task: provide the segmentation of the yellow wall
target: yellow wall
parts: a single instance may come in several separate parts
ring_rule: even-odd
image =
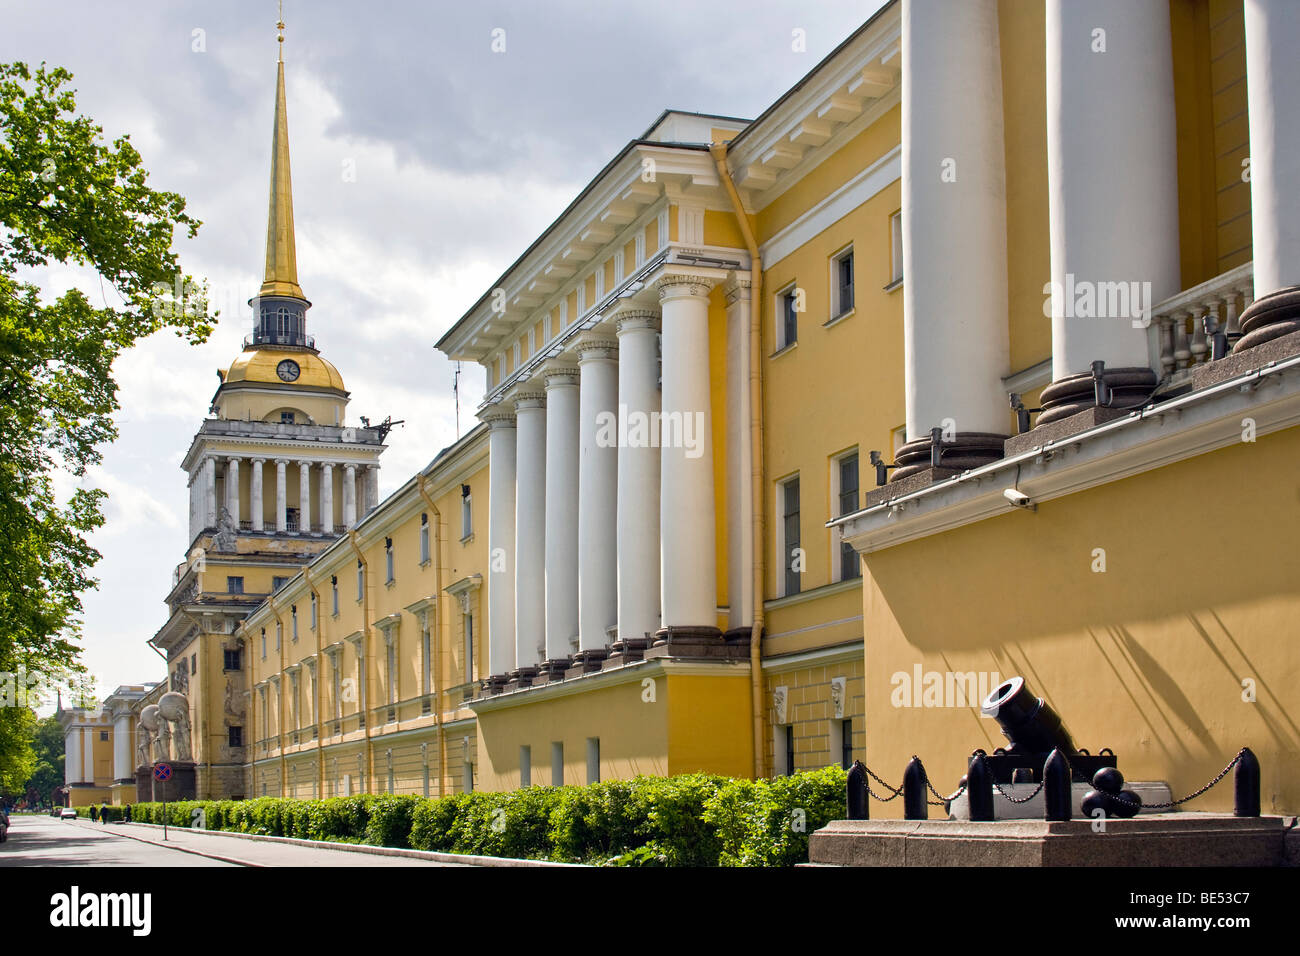
[[[1059,712],[1080,748],[1112,747],[1129,780],[1169,780],[1176,797],[1188,794],[1217,774],[1242,746],[1251,746],[1262,763],[1263,812],[1293,812],[1300,803],[1300,664],[1288,636],[1300,612],[1294,462],[1300,458],[1300,429],[1293,429],[1042,504],[1036,513],[1015,512],[868,555],[865,561],[867,763],[888,780],[897,781],[911,753],[920,754],[939,789],[955,786],[969,751],[1003,744],[996,722],[979,718],[976,708],[902,708],[891,706],[892,674],[914,669],[1019,674]],[[1190,809],[1226,811],[1233,805],[1230,780],[1191,804]],[[1243,679],[1256,681],[1256,702],[1243,702]],[[1092,571],[1096,548],[1105,549],[1106,572]]]

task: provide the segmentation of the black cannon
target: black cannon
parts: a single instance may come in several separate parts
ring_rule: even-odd
[[[1103,748],[1096,756],[1077,748],[1059,716],[1042,698],[1035,697],[1028,689],[1023,678],[1017,676],[1005,681],[990,693],[981,704],[982,713],[997,720],[1004,735],[1010,743],[1010,748],[999,748],[984,758],[988,768],[997,784],[1017,782],[1040,782],[1048,755],[1058,749],[1069,763],[1072,780],[1088,783],[1099,769],[1117,767],[1117,758],[1108,748]]]

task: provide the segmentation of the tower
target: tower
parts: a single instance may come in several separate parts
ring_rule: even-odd
[[[295,574],[378,503],[378,459],[384,447],[382,429],[349,426],[345,417],[349,395],[335,366],[322,357],[307,329],[308,301],[298,282],[290,168],[284,61],[281,52],[277,65],[264,281],[251,301],[253,329],[229,367],[218,370],[219,383],[209,409],[182,462],[189,484],[189,534],[185,561],[176,568],[168,598],[169,620],[149,642],[167,655],[170,690],[187,694],[193,731],[194,795],[200,799],[242,796],[244,763],[256,758],[256,742],[244,739],[247,654],[276,654],[283,643],[309,634],[323,608],[289,608],[290,633],[261,634],[256,647],[243,647],[234,632],[241,620]],[[282,45],[284,24],[277,24]]]

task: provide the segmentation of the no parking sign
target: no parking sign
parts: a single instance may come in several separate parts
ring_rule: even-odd
[[[153,773],[154,779],[161,782],[166,781],[170,778],[172,770],[169,764],[163,763],[159,763],[154,766]]]

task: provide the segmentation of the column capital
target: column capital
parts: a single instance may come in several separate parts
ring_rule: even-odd
[[[274,463],[278,466],[286,466],[290,463],[290,459],[284,458],[276,458]]]
[[[535,387],[515,391],[510,397],[513,402],[516,413],[524,410],[541,409],[545,408],[545,391]]]
[[[548,391],[554,387],[577,386],[579,382],[579,369],[575,366],[555,364],[546,366],[542,373],[545,387]]]
[[[660,303],[673,299],[685,297],[706,298],[718,280],[711,276],[688,273],[671,272],[662,275],[654,282],[659,296]]]
[[[252,457],[249,459],[251,464],[256,465],[260,465],[265,463],[267,459],[263,457]]]
[[[499,402],[480,412],[477,417],[482,421],[488,424],[490,429],[515,428],[515,414],[512,406],[507,405],[503,402]]]
[[[618,345],[617,340],[602,335],[583,335],[579,339],[574,348],[579,357],[579,366],[591,361],[613,360],[617,358]]]
[[[322,470],[329,469],[331,472],[335,465],[333,462],[326,461],[320,463]]]
[[[748,275],[742,276],[737,274],[723,286],[727,306],[731,306],[739,302],[748,303],[752,287],[752,281]]]
[[[356,463],[352,463],[343,463],[344,471],[350,471],[354,473],[358,467]]]
[[[241,461],[243,456],[235,455],[227,455],[225,456],[227,463],[232,463],[238,465]]]
[[[658,310],[643,308],[633,308],[619,311],[613,317],[617,334],[621,338],[624,333],[634,331],[647,330],[658,331],[660,327],[660,314]]]

